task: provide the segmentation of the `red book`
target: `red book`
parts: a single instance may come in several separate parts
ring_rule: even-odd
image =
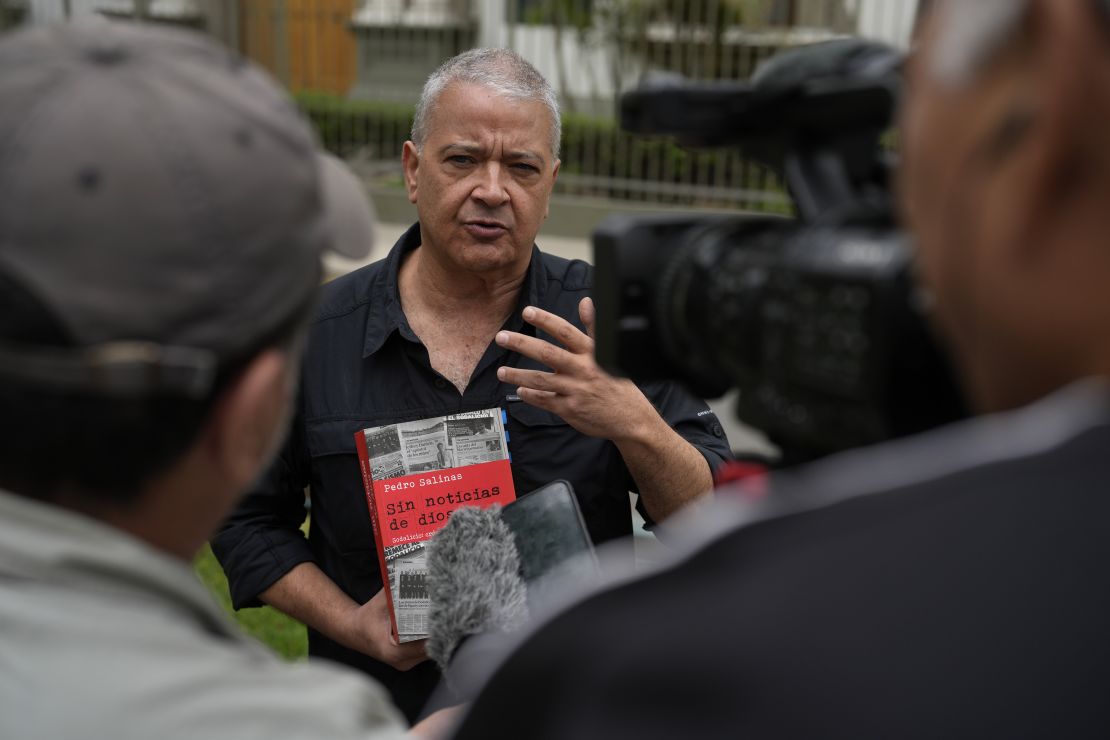
[[[428,592],[426,586],[426,561],[423,543],[445,524],[453,511],[464,506],[506,505],[515,499],[503,410],[494,408],[364,429],[355,435],[369,511],[390,612],[393,635],[401,643],[427,637]]]

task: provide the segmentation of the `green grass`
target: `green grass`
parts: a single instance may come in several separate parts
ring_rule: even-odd
[[[194,561],[194,567],[199,577],[229,614],[237,621],[244,630],[268,645],[279,654],[290,660],[303,659],[307,653],[307,640],[304,625],[270,607],[253,608],[236,612],[232,609],[227,580],[221,567],[206,544]]]

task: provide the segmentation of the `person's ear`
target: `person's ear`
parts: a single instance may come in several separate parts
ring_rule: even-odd
[[[1010,192],[1006,207],[1011,233],[1022,237],[1007,241],[1029,251],[1052,242],[1043,233],[1052,228],[1076,183],[1077,167],[1085,155],[1084,148],[1089,145],[1084,130],[1087,125],[1086,111],[1094,82],[1091,74],[1104,53],[1101,31],[1089,3],[1029,0],[1029,11],[1023,29],[1017,74],[1022,81],[1010,89],[1010,101],[999,110],[980,152],[998,166]]]
[[[205,443],[210,459],[218,468],[221,475],[240,491],[250,485],[270,461],[287,430],[292,405],[295,370],[290,356],[281,350],[271,349],[259,354],[225,390],[218,401],[205,431]]]
[[[402,162],[405,182],[408,198],[411,203],[416,203],[417,193],[417,181],[416,177],[420,161],[420,154],[415,144],[411,141],[406,141],[403,146],[402,155]]]
[[[554,185],[557,180],[562,160],[556,159],[553,168],[550,187],[553,189]],[[545,203],[544,218],[545,219],[549,216],[550,204],[550,190],[549,195],[546,205]]]

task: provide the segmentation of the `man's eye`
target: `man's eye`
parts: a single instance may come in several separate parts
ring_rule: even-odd
[[[533,174],[539,172],[539,168],[530,164],[521,162],[511,165],[514,170],[524,174]]]
[[[454,155],[449,157],[448,156],[448,161],[453,164],[461,166],[466,166],[473,163],[473,158],[467,155]]]

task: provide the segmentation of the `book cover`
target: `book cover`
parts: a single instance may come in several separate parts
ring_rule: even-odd
[[[428,594],[425,581],[427,572],[424,542],[446,523],[452,512],[463,506],[505,505],[515,499],[503,409],[494,408],[367,428],[355,434],[365,491],[389,607],[393,634],[399,643],[427,638]]]

